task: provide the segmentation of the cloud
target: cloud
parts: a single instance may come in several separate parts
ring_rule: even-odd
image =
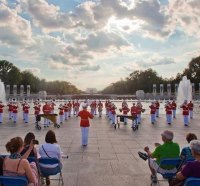
[[[35,75],[39,75],[40,73],[40,69],[38,68],[25,68],[21,70],[26,71],[28,71],[34,74]]]
[[[2,44],[15,45],[26,45],[31,43],[32,41],[32,32],[30,22],[23,18],[19,16],[18,15],[16,10],[15,9],[11,9],[6,6],[3,4],[1,4],[0,9],[0,28],[1,32],[0,33],[0,42],[4,43]]]
[[[86,65],[88,66],[84,66],[80,68],[80,71],[97,71],[101,68],[100,67],[99,65]]]
[[[44,32],[61,31],[64,29],[67,29],[75,27],[77,23],[76,22],[72,20],[70,13],[67,13],[61,12],[59,6],[56,6],[52,4],[48,4],[48,2],[44,0],[30,0],[32,1],[27,0],[23,0],[21,3],[21,7],[22,6],[24,11],[28,12],[32,17],[33,22],[35,25],[36,26],[41,28]]]
[[[62,63],[51,61],[48,63],[50,68],[52,69],[59,70],[60,69],[65,70],[69,70],[72,68],[70,66]]]
[[[170,21],[178,28],[176,29],[181,29],[182,31],[188,35],[193,36],[199,37],[200,33],[199,26],[200,28],[200,14],[199,10],[200,8],[200,4],[199,0],[191,0],[183,1],[176,0],[172,1],[169,1],[169,10],[168,10],[170,15],[173,19]]]
[[[145,60],[144,62],[144,60],[138,61],[135,63],[139,66],[145,68],[156,66],[166,65],[173,64],[175,63],[173,59],[171,58],[163,57],[159,57],[157,58],[153,58],[149,60]]]

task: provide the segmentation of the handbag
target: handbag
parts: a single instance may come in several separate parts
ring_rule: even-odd
[[[51,158],[47,153],[42,144],[42,148],[45,153],[49,159],[50,158]]]

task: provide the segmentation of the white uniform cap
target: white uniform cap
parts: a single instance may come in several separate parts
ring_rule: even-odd
[[[83,103],[82,106],[83,108],[87,108],[88,104],[87,106],[87,103]]]

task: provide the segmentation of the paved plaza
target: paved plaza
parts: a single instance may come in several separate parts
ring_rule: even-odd
[[[189,127],[183,127],[182,115],[178,115],[171,126],[168,126],[165,121],[165,114],[160,115],[156,124],[150,124],[150,117],[148,113],[144,113],[142,121],[138,131],[132,131],[130,124],[125,126],[121,123],[120,128],[115,130],[110,123],[105,115],[100,118],[96,116],[91,122],[91,125],[89,133],[89,143],[87,147],[81,147],[81,133],[79,125],[79,118],[75,117],[74,116],[64,123],[59,129],[52,126],[50,128],[56,132],[57,139],[64,154],[70,157],[67,159],[63,159],[63,165],[64,185],[67,186],[146,186],[150,185],[150,172],[146,162],[138,157],[138,151],[142,151],[144,146],[149,145],[150,149],[154,149],[154,142],[162,142],[160,134],[163,130],[168,129],[172,130],[175,136],[174,140],[180,144],[181,148],[186,145],[185,135],[189,132],[195,132],[199,138],[200,136],[200,116],[196,113],[191,121]],[[44,139],[45,135],[48,130],[43,128],[39,131],[35,129],[34,116],[32,115],[30,119],[31,122],[27,125],[20,119],[16,125],[4,118],[4,123],[0,125],[0,150],[1,154],[7,154],[5,147],[6,142],[13,137],[18,136],[24,137],[26,133],[31,131],[35,133],[37,139],[39,140],[40,144],[44,143]],[[52,185],[58,185],[58,181],[52,181]],[[161,185],[168,185],[167,182],[161,182]]]

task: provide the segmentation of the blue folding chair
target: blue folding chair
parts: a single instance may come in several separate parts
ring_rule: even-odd
[[[166,159],[162,159],[159,165],[160,168],[167,166],[167,167],[170,166],[177,168],[177,171],[182,161],[180,158],[164,158]],[[156,185],[159,185],[159,181],[163,181],[167,180],[169,183],[173,177],[174,178],[177,172],[171,173],[161,173],[158,171],[157,173],[162,175],[162,176],[164,179],[165,180],[161,179],[163,180],[158,180],[158,183]],[[151,185],[155,185],[155,183],[152,182]]]
[[[37,159],[34,157],[29,157],[26,159],[30,162],[29,163],[33,162],[37,163]]]
[[[24,176],[0,176],[0,184],[2,184],[4,186],[28,186],[28,181],[26,177]]]
[[[59,174],[59,184],[61,180],[62,181],[62,185],[64,185],[64,183],[62,173],[62,166],[60,160],[56,158],[54,158],[42,157],[38,159],[39,172],[40,172],[41,177],[47,177]],[[53,168],[47,166],[50,165],[54,165],[57,164],[57,166]]]
[[[200,178],[189,177],[191,178],[187,178],[184,184],[184,186],[200,186]]]

